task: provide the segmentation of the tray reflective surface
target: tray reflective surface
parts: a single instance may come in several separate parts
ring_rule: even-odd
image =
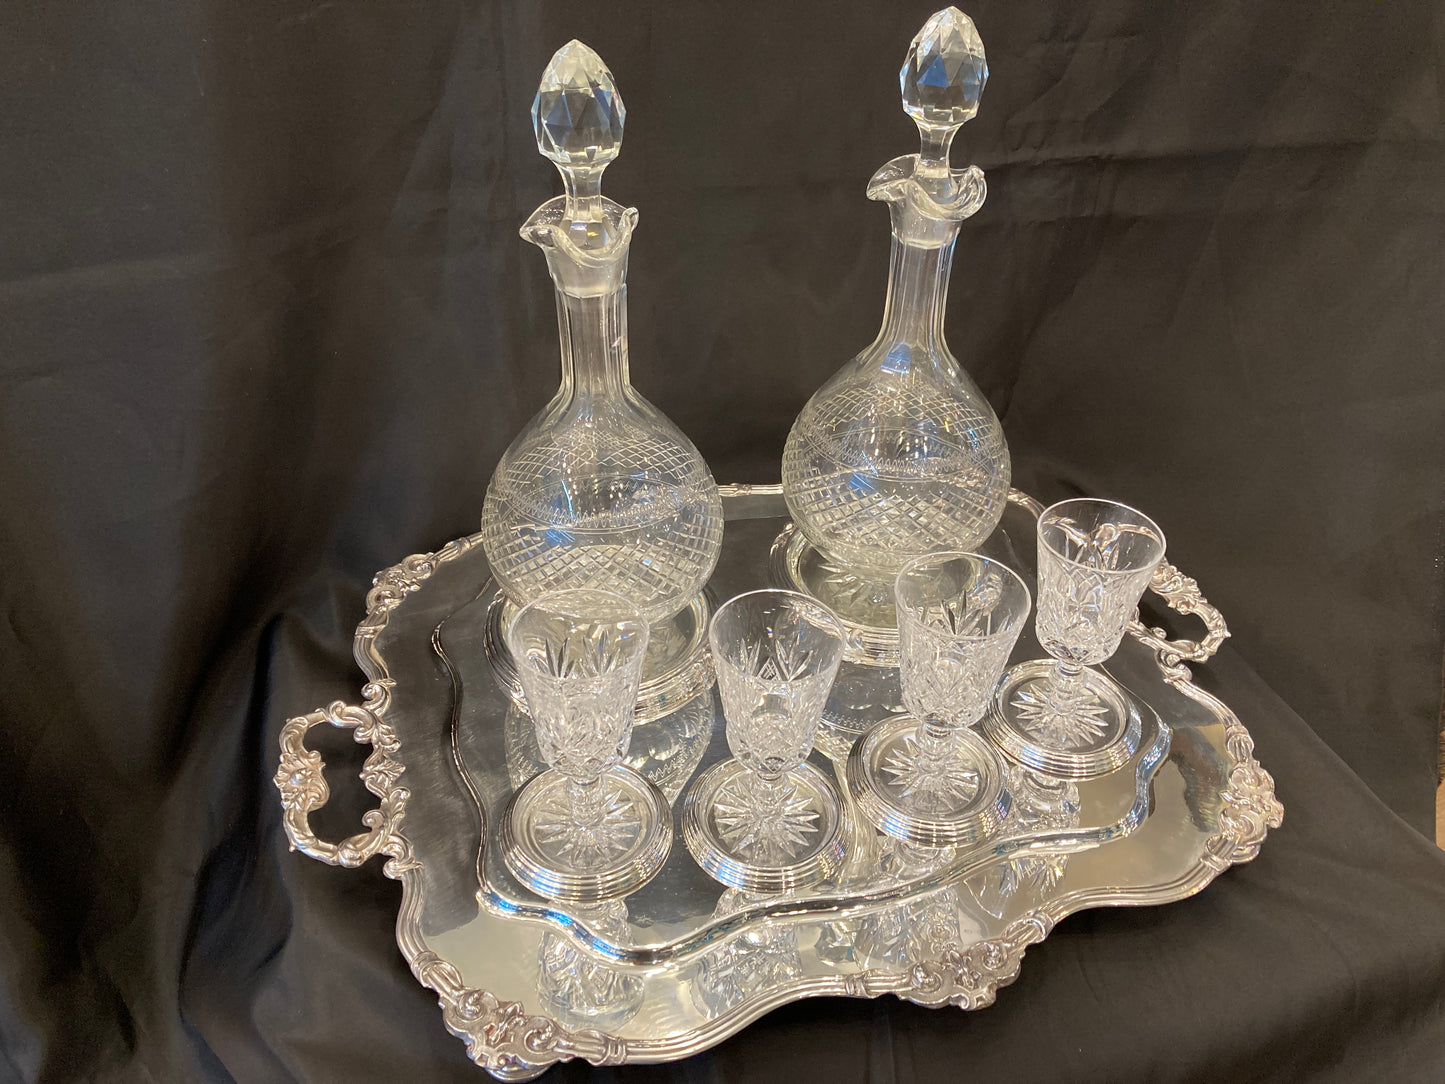
[[[384,802],[371,830],[336,848],[312,837],[304,815],[320,804],[306,788],[310,764],[284,758],[278,775],[292,841],[317,857],[352,865],[380,851],[405,888],[397,940],[418,978],[438,992],[448,1028],[466,1040],[472,1057],[499,1076],[523,1079],[569,1056],[601,1063],[668,1060],[706,1048],[778,1004],[805,996],[897,994],[926,1005],[985,1006],[1017,973],[1022,953],[1074,909],[1101,904],[1162,902],[1192,894],[1232,863],[1249,859],[1280,814],[1268,775],[1253,761],[1248,735],[1226,706],[1191,684],[1180,659],[1206,659],[1224,636],[1222,620],[1202,642],[1171,641],[1139,624],[1106,668],[1136,701],[1143,721],[1138,751],[1119,771],[1071,783],[1009,767],[1010,815],[993,837],[938,853],[898,846],[852,811],[842,867],[818,884],[773,897],[728,890],[701,870],[680,840],[655,878],[612,907],[552,903],[524,889],[508,872],[496,844],[500,814],[517,786],[540,770],[530,723],[496,681],[484,650],[492,588],[480,548],[471,537],[379,575],[357,643],[358,659],[372,680],[363,709],[339,705],[292,722],[290,751],[316,722],[355,727],[378,747],[362,776]],[[674,802],[687,781],[728,755],[714,690],[635,728],[629,762]],[[728,523],[721,562],[709,587],[719,600],[769,581],[769,550],[786,521],[777,487],[724,487]],[[1032,581],[1033,503],[1018,495],[989,545]],[[847,733],[820,742],[809,761],[846,793]],[[1212,612],[1187,578],[1166,565],[1155,584],[1178,609]],[[884,682],[879,692],[854,674],[856,699],[886,698],[887,668],[866,666]],[[1019,640],[1013,662],[1043,655],[1030,630]]]

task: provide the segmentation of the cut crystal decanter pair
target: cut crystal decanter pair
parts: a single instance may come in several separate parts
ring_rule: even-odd
[[[558,393],[505,451],[489,487],[483,515],[483,544],[493,572],[510,603],[521,606],[547,592],[568,589],[606,590],[633,602],[651,624],[664,623],[697,600],[719,557],[723,527],[718,488],[694,445],[633,389],[628,380],[625,293],[627,254],[638,213],[599,194],[601,173],[620,150],[625,112],[611,75],[594,51],[574,40],[552,57],[532,107],[538,147],[560,169],[567,191],[539,207],[522,229],[523,237],[543,248],[556,289],[563,375]],[[960,369],[943,339],[943,311],[953,249],[961,221],[979,209],[986,189],[979,168],[951,169],[948,148],[961,125],[976,114],[987,71],[981,40],[967,16],[951,7],[934,15],[915,39],[900,76],[904,107],[921,132],[921,152],[889,162],[872,178],[867,195],[891,205],[893,244],[888,300],[880,336],[813,396],[794,424],[781,464],[790,513],[808,541],[835,562],[884,581],[910,558],[941,549],[970,550],[988,536],[999,522],[1009,489],[1009,458],[1000,424],[978,388]]]

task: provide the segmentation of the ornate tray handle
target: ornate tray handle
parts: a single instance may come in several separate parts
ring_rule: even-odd
[[[406,845],[398,833],[410,792],[396,783],[405,768],[394,756],[401,747],[391,727],[381,718],[390,695],[389,682],[372,682],[363,688],[364,706],[355,706],[336,701],[326,708],[287,720],[280,734],[281,759],[274,778],[283,806],[283,823],[291,848],[327,864],[349,868],[358,867],[379,852],[400,860]],[[379,808],[368,811],[361,820],[368,829],[336,844],[319,839],[310,827],[309,814],[325,805],[330,796],[320,752],[305,747],[306,733],[324,722],[339,728],[352,728],[355,742],[374,746],[359,773],[367,789],[380,798]]]
[[[1166,560],[1161,561],[1152,578],[1150,588],[1175,612],[1197,616],[1206,626],[1206,634],[1201,640],[1171,639],[1165,629],[1147,627],[1136,614],[1129,630],[1133,636],[1155,651],[1167,679],[1188,681],[1190,674],[1184,662],[1204,663],[1213,656],[1230,634],[1221,612],[1204,598],[1195,579],[1182,573]]]

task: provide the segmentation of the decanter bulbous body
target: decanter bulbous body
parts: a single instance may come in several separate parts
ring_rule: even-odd
[[[511,600],[521,605],[550,590],[603,589],[625,597],[654,623],[689,605],[706,583],[720,554],[723,518],[718,488],[700,454],[685,435],[629,385],[625,284],[628,249],[638,213],[600,195],[600,174],[620,146],[624,112],[610,75],[594,51],[574,41],[555,54],[532,109],[540,149],[561,168],[568,193],[543,203],[522,228],[522,236],[543,249],[555,285],[563,375],[558,393],[522,431],[500,459],[488,489],[482,520],[482,543],[496,580]]]
[[[633,602],[650,622],[665,618],[688,604],[706,584],[720,553],[723,519],[717,486],[700,454],[681,431],[627,384],[624,367],[592,356],[577,359],[576,343],[564,345],[564,374],[558,394],[528,425],[501,457],[488,489],[482,523],[484,549],[499,585],[519,606],[550,590],[590,588],[612,591]],[[621,300],[564,298],[565,319],[602,305],[611,310],[598,321],[616,330],[622,322]]]
[[[982,206],[986,188],[978,167],[954,170],[948,164],[948,147],[959,126],[974,115],[987,71],[981,43],[968,17],[950,7],[931,18],[915,40],[901,74],[905,109],[919,125],[923,151],[890,161],[871,179],[868,198],[889,203],[892,220],[892,249],[885,315],[879,336],[813,395],[793,424],[782,459],[782,482],[790,514],[810,543],[850,569],[890,574],[914,557],[943,549],[973,549],[997,527],[1010,486],[1010,459],[1002,428],[990,405],[951,353],[944,338],[943,317],[954,246],[961,221]]]

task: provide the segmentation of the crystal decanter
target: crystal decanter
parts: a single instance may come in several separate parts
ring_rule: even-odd
[[[987,400],[951,354],[944,337],[944,307],[955,241],[962,221],[979,209],[986,195],[982,171],[975,166],[954,170],[949,165],[949,148],[960,126],[975,115],[988,72],[982,43],[969,17],[951,7],[933,15],[914,39],[900,74],[903,105],[921,133],[921,152],[891,160],[872,177],[867,196],[889,204],[892,220],[890,278],[882,328],[877,338],[814,394],[792,426],[782,459],[782,480],[788,507],[798,528],[813,547],[854,574],[883,580],[912,558],[938,550],[971,550],[989,536],[1000,520],[1009,492],[1010,460],[1002,429]]]
[[[555,54],[545,70],[531,111],[539,151],[558,166],[567,191],[541,205],[521,228],[521,235],[542,249],[555,284],[562,365],[560,390],[503,453],[488,489],[482,519],[483,547],[498,583],[512,604],[522,605],[551,590],[594,589],[617,593],[635,605],[649,622],[662,622],[696,600],[715,566],[721,547],[723,519],[718,488],[700,454],[684,434],[630,386],[628,368],[625,280],[630,239],[639,215],[600,194],[600,177],[621,147],[625,110],[611,74],[594,50],[574,39]]]

